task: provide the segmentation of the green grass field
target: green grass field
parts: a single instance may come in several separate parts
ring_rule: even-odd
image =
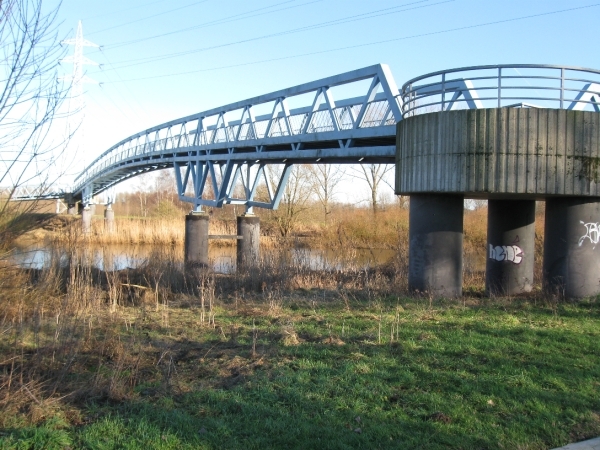
[[[465,448],[546,449],[600,435],[600,306],[596,300],[562,304],[529,300],[475,299],[439,302],[422,299],[339,300],[323,291],[311,290],[268,304],[264,302],[220,303],[215,309],[214,325],[200,322],[200,310],[189,306],[171,307],[167,313],[125,308],[120,315],[127,320],[107,321],[102,330],[86,339],[64,384],[62,394],[78,390],[79,394],[45,404],[36,426],[19,412],[4,418],[0,438],[0,448],[189,449],[374,448]]]

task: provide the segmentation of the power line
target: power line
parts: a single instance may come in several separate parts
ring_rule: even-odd
[[[600,2],[595,4],[536,14],[500,20],[436,31],[401,37],[342,47],[281,57],[230,65],[183,72],[131,79],[122,80],[123,82],[147,80],[199,73],[253,65],[302,57],[339,51],[364,47],[424,37],[477,28],[529,19],[557,14],[600,6]]]
[[[135,20],[103,29],[88,33],[88,35],[91,35],[121,27],[125,26],[142,21],[146,20],[163,15],[183,9],[200,4],[208,2],[210,0],[202,0],[197,2],[169,10],[156,14]]]
[[[143,5],[140,5],[122,9],[117,11],[114,11],[97,15],[81,19],[82,21],[86,21],[95,19],[100,17],[104,17],[119,13],[136,9],[143,7],[147,7],[154,4],[158,3],[162,3],[165,1],[163,0],[156,0],[156,1],[148,3],[144,3]]]
[[[276,4],[225,17],[221,19],[214,20],[190,27],[176,30],[133,40],[118,42],[114,44],[103,45],[103,49],[112,49],[145,41],[185,32],[197,29],[205,28],[210,26],[223,24],[255,17],[296,8],[310,4],[315,3],[315,1],[307,2],[270,11],[264,11],[264,10],[276,7],[285,4],[296,2],[298,0],[288,0]],[[324,0],[316,0],[320,2]]]
[[[125,100],[125,96],[117,89],[117,93],[125,102],[132,112],[141,120],[141,118],[137,111],[133,108],[130,102]],[[125,87],[133,99],[138,105],[141,111],[144,111],[144,114],[146,114],[146,111],[137,98],[129,88],[129,86],[125,84]],[[104,54],[106,61],[109,66],[112,66],[112,64]],[[122,81],[122,78],[119,73],[120,72],[115,72],[116,76]],[[148,118],[146,115],[146,119]]]
[[[150,57],[135,59],[130,59],[122,62],[121,66],[117,61],[113,70],[174,58],[230,46],[291,34],[337,25],[369,19],[385,15],[394,14],[456,1],[457,0],[445,0],[425,5],[415,6],[394,11],[393,10],[407,6],[431,1],[429,0],[420,0],[397,6],[346,17],[288,30],[222,44],[191,50]]]

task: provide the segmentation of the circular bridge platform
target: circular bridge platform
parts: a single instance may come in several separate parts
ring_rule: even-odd
[[[488,239],[486,253],[486,290],[489,295],[512,295],[530,291],[533,287],[535,226],[535,200],[546,200],[543,282],[546,291],[569,297],[582,297],[600,294],[600,80],[600,71],[562,66],[503,65],[465,68],[433,73],[410,81],[402,87],[403,120],[397,124],[396,194],[411,196],[409,242],[409,288],[432,295],[457,296],[462,294],[462,222],[464,198],[488,198]]]
[[[595,112],[537,108],[492,108],[486,109],[447,111],[419,115],[400,121],[397,126],[396,188],[397,194],[406,195],[418,193],[461,193],[469,197],[488,198],[514,198],[543,199],[549,196],[573,196],[600,197],[600,114]]]

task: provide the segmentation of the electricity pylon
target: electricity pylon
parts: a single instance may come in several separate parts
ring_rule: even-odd
[[[97,66],[99,64],[83,55],[83,47],[99,47],[98,45],[83,38],[82,24],[79,20],[75,39],[68,39],[61,41],[61,44],[74,45],[75,47],[73,54],[62,59],[60,62],[73,63],[73,70],[72,75],[68,76],[62,77],[63,80],[71,82],[71,113],[76,113],[81,112],[84,106],[83,93],[83,84],[88,83],[98,83],[83,73],[83,65],[93,65]]]
[[[73,71],[71,75],[64,76],[59,79],[71,82],[69,104],[69,108],[68,129],[67,134],[70,141],[69,146],[74,149],[74,157],[79,151],[84,138],[85,103],[83,93],[83,84],[90,83],[98,83],[83,73],[83,65],[93,65],[98,66],[99,64],[83,55],[83,47],[99,47],[98,45],[83,38],[82,24],[81,19],[78,23],[77,31],[75,38],[63,40],[60,44],[75,45],[74,53],[60,60],[61,63],[73,63]],[[86,166],[86,155],[83,151],[83,162]]]

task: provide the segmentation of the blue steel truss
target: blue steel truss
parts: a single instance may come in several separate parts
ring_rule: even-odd
[[[174,167],[179,198],[193,204],[198,211],[203,206],[221,207],[225,204],[244,204],[250,211],[252,207],[276,208],[294,163],[394,163],[396,123],[404,117],[440,110],[495,107],[545,107],[580,110],[589,109],[600,111],[600,71],[568,66],[519,64],[459,68],[427,74],[405,83],[400,94],[387,65],[376,65],[293,87],[181,118],[149,129],[123,140],[102,154],[77,177],[75,187],[70,194],[45,192],[42,197],[80,199],[87,205],[102,191],[110,204],[115,196],[105,192],[121,181],[149,171]],[[334,99],[332,88],[365,81],[365,95],[353,98]],[[12,199],[42,198],[40,194],[25,192]],[[266,107],[270,113],[257,115],[256,111]],[[265,186],[258,201],[256,197],[260,185]],[[300,103],[299,107],[290,109],[289,102]],[[275,164],[283,165],[280,170],[271,170]],[[527,103],[533,100],[541,104]]]
[[[124,180],[148,171],[174,167],[179,198],[195,205],[196,210],[206,206],[220,207],[224,204],[244,204],[249,210],[253,207],[276,208],[293,165],[300,163],[393,163],[395,152],[395,125],[402,117],[399,91],[387,65],[376,65],[293,87],[181,118],[149,129],[121,141],[98,157],[77,177],[73,195],[87,204],[92,203],[92,197]],[[364,96],[335,100],[331,88],[364,81],[363,86],[368,86]],[[262,201],[255,201],[256,190],[261,183],[266,186]],[[282,170],[268,173],[272,164],[283,164]],[[256,116],[255,110],[269,107],[270,113]],[[292,110],[288,105],[291,100],[302,105]]]

